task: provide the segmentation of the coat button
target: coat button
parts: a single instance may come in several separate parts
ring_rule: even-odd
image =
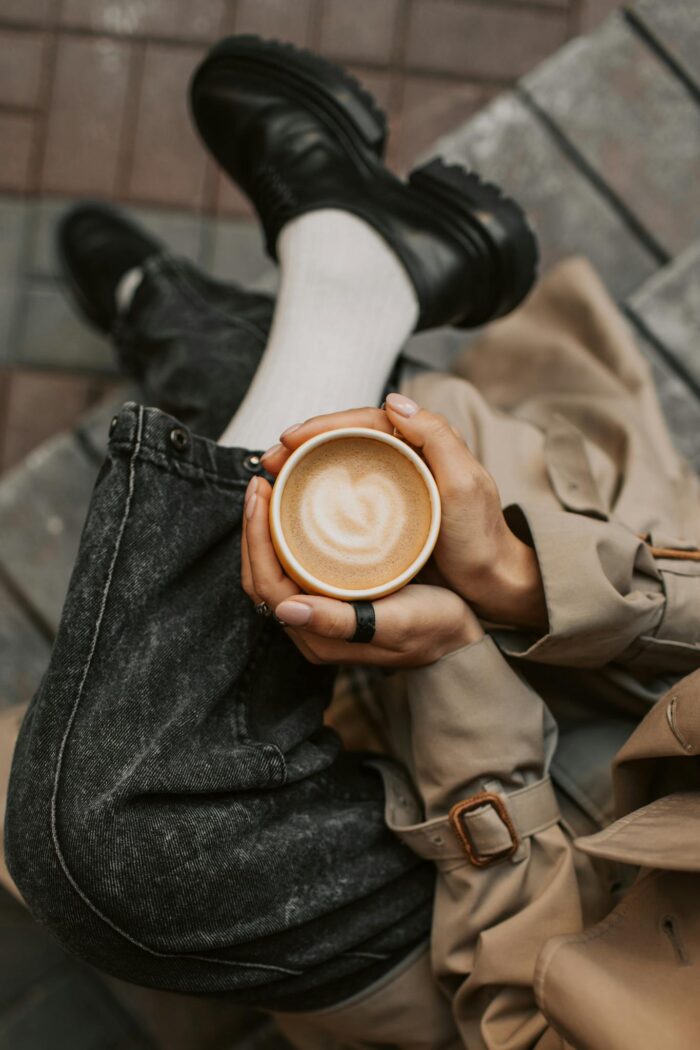
[[[112,419],[109,428],[109,432],[111,435],[114,431],[118,423],[118,416],[115,415]]]
[[[170,433],[170,442],[177,451],[182,451],[189,445],[189,440],[187,432],[181,428],[173,428]]]
[[[249,454],[243,461],[243,465],[245,469],[251,473],[257,473],[261,467],[261,460],[259,456],[254,454]]]

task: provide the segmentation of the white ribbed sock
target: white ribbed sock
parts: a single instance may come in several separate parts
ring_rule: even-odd
[[[222,445],[264,449],[276,442],[282,430],[313,415],[379,403],[396,356],[414,328],[418,314],[417,297],[409,277],[393,251],[372,227],[349,212],[328,209],[304,214],[283,227],[278,246],[281,277],[273,323],[266,348],[247,395],[219,440]]]
[[[143,269],[140,267],[134,267],[124,273],[117,284],[115,291],[115,297],[117,313],[122,314],[128,309],[135,293],[143,278]]]

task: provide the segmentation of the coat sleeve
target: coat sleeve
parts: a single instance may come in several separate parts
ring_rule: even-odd
[[[410,718],[410,753],[407,760],[427,818],[419,824],[406,824],[406,803],[396,788],[388,790],[387,821],[401,838],[424,856],[432,856],[439,868],[432,933],[432,954],[435,976],[449,997],[463,1044],[473,1050],[542,1050],[565,1045],[550,1028],[536,1005],[532,984],[537,955],[549,937],[581,931],[582,915],[570,839],[560,825],[556,801],[543,820],[517,819],[524,796],[548,796],[548,765],[556,743],[556,728],[542,700],[508,665],[491,638],[486,637],[430,666],[402,674],[399,695],[391,701],[390,718]],[[448,817],[465,801],[485,792],[502,800],[504,814],[510,814],[520,842],[513,856],[493,857],[513,837],[491,804],[478,805],[469,814],[476,853],[468,854]],[[491,862],[482,867],[473,862],[473,857]]]
[[[499,644],[507,655],[562,666],[601,667],[613,660],[639,670],[688,673],[700,666],[700,562],[684,556],[680,549],[676,558],[655,557],[650,546],[628,529],[616,523],[566,511],[544,510],[523,505],[507,507],[506,514],[512,527],[535,548],[542,576],[548,619],[548,632],[537,639],[513,632],[499,632]]]

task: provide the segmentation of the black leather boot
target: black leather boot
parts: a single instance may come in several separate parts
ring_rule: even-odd
[[[66,212],[59,222],[56,233],[56,247],[64,278],[75,302],[87,319],[103,332],[110,332],[117,316],[115,293],[120,280],[130,269],[142,266],[147,259],[163,250],[163,245],[116,209],[102,203],[89,201],[79,203]]]
[[[277,239],[284,224],[303,213],[330,207],[350,211],[369,223],[383,236],[406,268],[421,304],[417,330],[448,325],[471,327],[507,313],[524,298],[535,278],[537,254],[535,238],[519,206],[470,171],[435,160],[412,172],[407,183],[393,176],[381,163],[386,124],[375,103],[353,78],[331,63],[293,47],[248,36],[226,38],[211,51],[195,73],[191,86],[191,106],[198,130],[213,155],[254,204],[265,231],[268,251],[275,259]]]
[[[58,226],[58,246],[69,295],[83,314],[111,337],[122,371],[140,384],[145,400],[178,418],[195,432],[216,440],[232,417],[250,385],[265,346],[274,309],[273,298],[209,278],[190,262],[173,256],[117,210],[90,204],[75,206]],[[133,265],[139,265],[144,273],[127,310],[117,315],[113,294],[120,276]]]

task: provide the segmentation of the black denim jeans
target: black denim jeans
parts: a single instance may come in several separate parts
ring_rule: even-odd
[[[308,665],[275,621],[258,618],[239,583],[240,529],[244,491],[251,474],[247,450],[222,448],[158,409],[125,404],[113,424],[108,457],[97,480],[48,671],[24,721],[12,770],[6,825],[7,863],[32,912],[74,953],[108,972],[137,983],[186,992],[225,993],[248,1004],[281,1009],[315,1009],[337,1002],[371,983],[429,934],[434,872],[398,841],[383,824],[383,783],[361,754],[347,753],[321,719],[333,684],[333,670]],[[121,352],[155,395],[161,381],[173,407],[181,396],[192,425],[205,410],[208,363],[218,362],[213,402],[228,400],[227,419],[245,389],[222,387],[228,354],[231,377],[249,380],[264,340],[264,323],[258,331],[206,306],[207,281],[179,264],[154,263],[117,335]],[[189,294],[199,284],[200,301],[193,313]]]

